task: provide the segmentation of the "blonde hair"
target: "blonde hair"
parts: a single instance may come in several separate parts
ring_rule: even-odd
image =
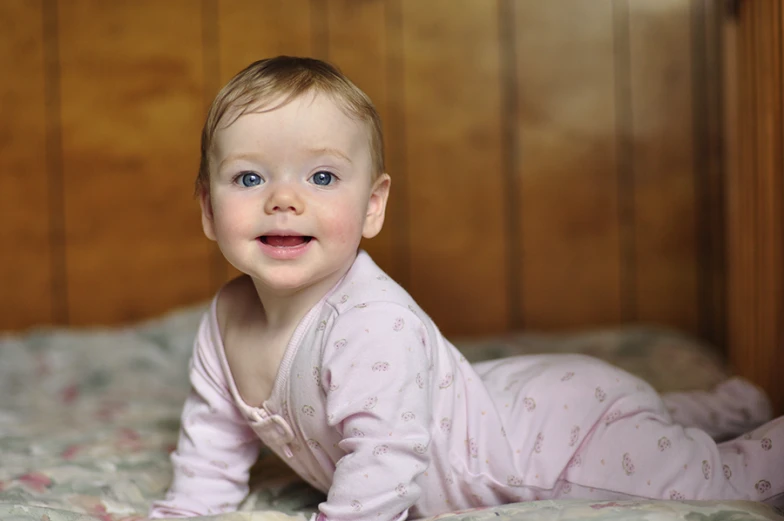
[[[196,185],[196,193],[209,192],[209,157],[215,135],[221,126],[226,127],[248,112],[275,109],[306,93],[313,91],[328,95],[341,105],[348,115],[364,123],[368,129],[374,178],[385,171],[381,120],[370,98],[334,66],[318,59],[286,56],[279,56],[254,62],[236,75],[223,87],[211,104],[201,136],[201,159]],[[282,100],[271,108],[267,104],[274,100]]]

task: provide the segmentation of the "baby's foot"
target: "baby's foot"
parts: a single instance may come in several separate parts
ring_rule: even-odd
[[[773,418],[771,401],[760,388],[742,377],[734,377],[719,384],[711,391],[693,391],[663,394],[662,398],[667,406],[674,421],[686,427],[694,427],[702,429],[718,441],[730,439],[752,430]]]

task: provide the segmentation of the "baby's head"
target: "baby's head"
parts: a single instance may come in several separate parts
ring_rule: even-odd
[[[210,107],[202,133],[200,166],[196,184],[197,193],[209,193],[210,159],[216,134],[222,128],[226,128],[244,114],[255,112],[273,110],[305,94],[322,94],[333,100],[348,116],[362,123],[367,131],[372,167],[373,180],[385,172],[381,119],[369,97],[336,68],[320,59],[279,56],[254,62],[229,81],[220,91]]]
[[[253,63],[225,85],[211,106],[203,132],[201,162],[197,184],[202,210],[202,222],[206,236],[217,243],[227,261],[267,291],[283,291],[286,295],[315,286],[331,285],[351,267],[362,239],[376,237],[383,225],[391,178],[384,172],[380,118],[368,97],[335,68],[317,59],[279,57]]]

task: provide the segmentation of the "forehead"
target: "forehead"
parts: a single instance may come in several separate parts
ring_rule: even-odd
[[[219,156],[226,154],[237,149],[264,149],[274,151],[319,147],[337,149],[348,155],[357,156],[369,155],[369,133],[366,124],[349,115],[346,110],[329,96],[319,93],[308,93],[281,104],[279,99],[265,106],[274,107],[269,109],[250,110],[216,132],[214,152]]]

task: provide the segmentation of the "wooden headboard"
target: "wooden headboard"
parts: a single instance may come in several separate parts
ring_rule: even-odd
[[[206,107],[223,82],[258,57],[285,53],[326,58],[342,67],[376,102],[384,120],[393,190],[386,231],[367,246],[378,262],[409,289],[447,332],[463,334],[494,332],[515,327],[561,329],[639,321],[663,323],[721,340],[722,236],[716,224],[721,214],[716,105],[702,96],[714,86],[716,41],[709,31],[709,3],[684,0],[619,2],[445,0],[435,1],[191,0],[115,2],[2,0],[0,10],[4,29],[0,54],[2,114],[0,148],[0,201],[4,217],[0,329],[16,329],[41,324],[114,324],[146,317],[208,298],[231,274],[215,247],[202,237],[192,182],[198,163],[198,138]]]
[[[778,414],[784,414],[784,7],[779,0],[745,0],[734,2],[735,19],[725,24],[726,72],[727,121],[726,130],[727,241],[728,334],[729,360],[736,370],[764,387],[772,395]]]

